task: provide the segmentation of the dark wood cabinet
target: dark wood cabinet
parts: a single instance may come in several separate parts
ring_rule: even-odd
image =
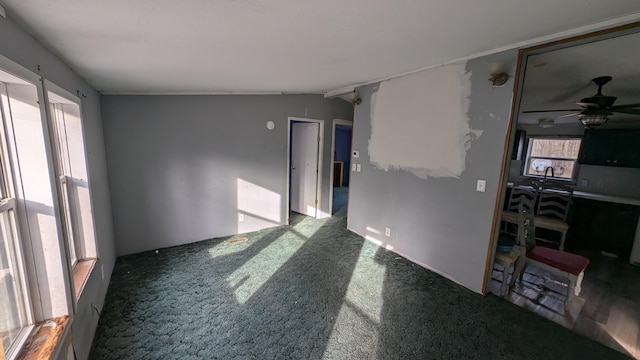
[[[616,159],[620,165],[618,166],[640,168],[640,130],[619,130],[616,142]]]
[[[626,167],[640,168],[640,129],[586,129],[583,140],[579,160],[579,164],[607,166]]]
[[[625,261],[629,259],[640,212],[640,207],[629,205],[578,198],[574,198],[568,221],[570,228],[567,236],[566,247],[567,251],[590,250],[612,254]]]

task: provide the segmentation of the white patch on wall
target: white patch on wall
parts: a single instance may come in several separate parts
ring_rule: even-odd
[[[371,162],[378,168],[385,170],[400,169],[410,171],[420,178],[435,177],[459,177],[465,169],[465,155],[472,142],[480,136],[482,131],[470,129],[468,116],[469,98],[471,87],[471,73],[465,73],[465,64],[454,64],[433,69],[380,83],[379,90],[372,96],[371,135],[368,149]]]

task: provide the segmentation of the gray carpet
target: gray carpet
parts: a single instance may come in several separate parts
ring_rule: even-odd
[[[118,258],[94,341],[91,359],[448,359],[616,359],[623,355],[491,295],[483,297],[430,272],[347,231],[345,217],[317,220],[295,215],[290,225],[237,236],[211,240]]]
[[[333,195],[332,214],[335,216],[346,216],[346,210],[348,198],[348,187],[345,186],[341,187],[333,187]]]

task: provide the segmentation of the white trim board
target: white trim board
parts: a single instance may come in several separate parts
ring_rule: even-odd
[[[333,208],[333,189],[334,185],[333,182],[334,176],[333,155],[335,151],[335,142],[336,126],[339,125],[351,126],[353,132],[353,122],[351,121],[339,119],[334,119],[332,125],[331,149],[330,156],[331,154],[330,171],[330,178],[329,176],[330,181],[329,202],[329,212],[330,216],[333,216],[332,210]],[[347,171],[351,171],[348,168]]]
[[[316,218],[328,217],[321,210],[322,198],[321,200],[322,190],[322,177],[324,142],[324,120],[298,117],[287,117],[287,124],[286,163],[287,165],[285,170],[286,186],[286,191],[285,196],[286,200],[285,204],[286,210],[286,225],[290,225],[290,170],[291,166],[290,162],[291,150],[291,127],[292,121],[315,123],[319,123],[319,136],[318,161],[318,168],[316,186],[316,197],[318,201],[316,205]]]

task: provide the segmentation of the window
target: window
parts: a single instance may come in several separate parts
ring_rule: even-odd
[[[8,87],[6,83],[0,81],[0,96],[2,100],[0,107],[1,120],[0,125],[0,342],[4,351],[3,357],[10,358],[18,352],[23,341],[29,333],[33,322],[33,317],[28,288],[23,252],[16,221],[15,198],[12,183],[12,174],[7,155],[9,151],[6,134],[7,116],[11,116],[10,111],[10,102],[8,94]],[[9,74],[2,77],[9,78]]]
[[[86,161],[85,156],[85,147],[82,128],[80,105],[77,98],[60,88],[46,81],[47,96],[49,104],[49,125],[53,157],[56,164],[55,170],[58,181],[58,192],[61,218],[71,267],[75,267],[82,260],[93,259],[97,257],[95,245],[94,227]]]
[[[545,176],[545,172],[548,177],[559,179],[569,180],[573,179],[574,175],[581,142],[581,138],[553,138],[531,137],[529,140],[526,160],[524,168],[523,175],[528,176]]]
[[[73,299],[77,300],[90,270],[97,257],[94,226],[81,117],[81,102],[78,97],[0,56],[0,170],[0,359],[14,359],[31,333],[35,323],[73,314],[74,304]]]

